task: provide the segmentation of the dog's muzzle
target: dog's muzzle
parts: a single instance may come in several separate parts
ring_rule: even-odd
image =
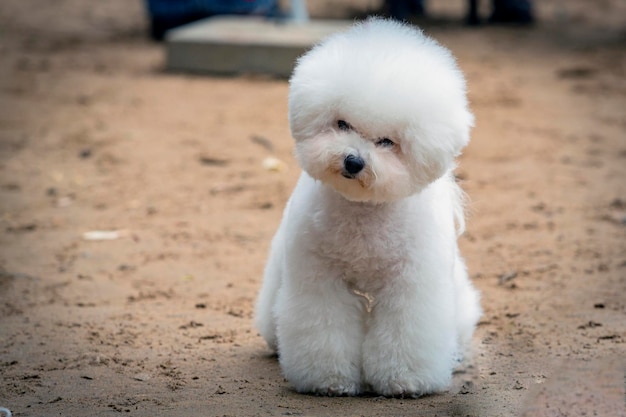
[[[356,177],[358,173],[362,171],[366,164],[364,160],[359,156],[349,155],[345,157],[343,164],[343,169],[342,174],[345,178],[352,179]]]

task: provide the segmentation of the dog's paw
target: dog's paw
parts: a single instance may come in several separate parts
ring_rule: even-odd
[[[382,381],[377,384],[372,385],[373,391],[386,397],[407,398],[418,398],[427,393],[428,392],[423,385],[410,380],[405,380],[393,379],[395,380]]]
[[[437,382],[421,378],[420,375],[401,375],[398,376],[380,379],[376,381],[370,381],[371,389],[378,394],[388,397],[413,398],[418,398],[424,395],[444,391],[447,389],[447,382]]]
[[[330,377],[325,381],[312,387],[304,387],[297,389],[299,392],[306,393],[310,393],[319,396],[354,396],[360,394],[360,384],[338,377]]]

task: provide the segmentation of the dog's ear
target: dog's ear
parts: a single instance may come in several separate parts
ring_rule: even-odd
[[[306,89],[296,85],[292,85],[289,97],[289,105],[288,116],[292,137],[298,141],[313,137],[321,132],[329,124],[330,114],[328,106],[321,102],[316,95],[306,91]]]
[[[460,155],[464,147],[468,144],[470,137],[470,131],[474,124],[474,116],[465,105],[464,107],[457,109],[456,114],[451,114],[448,120],[437,123],[426,123],[422,126],[410,125],[405,132],[406,139],[403,143],[403,152],[406,158],[410,159],[409,169],[422,187],[439,178],[454,167],[456,157]]]
[[[454,145],[454,156],[459,157],[463,149],[468,145],[470,138],[470,132],[474,125],[475,120],[474,116],[468,108],[466,103],[466,108],[457,116],[458,120],[456,130],[452,135],[454,136],[451,140]]]

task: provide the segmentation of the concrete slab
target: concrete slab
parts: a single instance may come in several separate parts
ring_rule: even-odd
[[[318,41],[330,34],[345,29],[351,25],[352,21],[310,21],[304,24],[299,24],[282,21],[251,17],[220,16],[206,19],[169,31],[166,38],[167,69],[178,71],[205,72],[219,74],[259,73],[285,77],[289,77],[297,58]]]

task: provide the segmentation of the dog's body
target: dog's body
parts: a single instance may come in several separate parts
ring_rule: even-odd
[[[473,118],[466,103],[464,80],[448,52],[416,30],[392,22],[374,19],[327,40],[300,59],[290,83],[290,123],[296,143],[296,155],[304,171],[288,204],[273,243],[257,308],[257,326],[270,347],[278,351],[283,373],[299,392],[333,395],[354,395],[366,391],[392,396],[399,395],[414,396],[446,389],[453,368],[468,343],[480,314],[478,295],[469,281],[456,241],[457,231],[463,227],[462,193],[453,179],[454,158],[467,142]]]

